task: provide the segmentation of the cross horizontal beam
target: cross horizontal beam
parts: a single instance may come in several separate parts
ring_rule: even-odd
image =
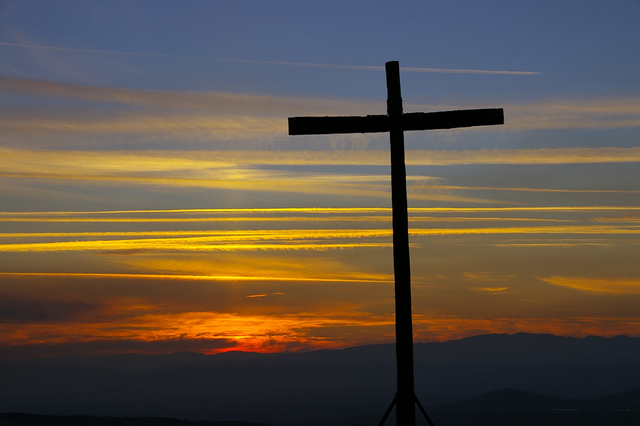
[[[288,118],[289,130],[289,135],[334,134],[359,133],[370,133],[387,132],[392,130],[411,131],[445,129],[504,124],[504,114],[502,108],[488,109],[462,110],[422,113],[410,113],[402,114],[399,118],[399,129],[392,129],[394,121],[387,115],[347,116],[323,117],[292,117]]]

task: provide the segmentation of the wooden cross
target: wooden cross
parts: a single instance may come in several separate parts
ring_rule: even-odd
[[[423,113],[403,113],[398,61],[385,63],[387,86],[387,115],[377,115],[342,117],[292,117],[288,119],[289,135],[298,135],[390,132],[392,204],[393,250],[395,285],[395,310],[397,377],[397,394],[380,422],[381,426],[396,404],[397,426],[415,426],[415,405],[417,404],[431,426],[434,426],[414,394],[413,347],[411,293],[406,176],[403,132],[413,130],[447,129],[476,126],[504,124],[503,109],[484,109]]]

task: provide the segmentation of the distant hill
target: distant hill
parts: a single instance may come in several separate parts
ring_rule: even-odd
[[[340,350],[325,350],[303,353],[264,354],[233,352],[211,355],[184,352],[167,355],[141,355],[131,354],[90,357],[73,356],[25,360],[0,360],[0,412],[18,412],[40,414],[133,417],[166,417],[192,420],[233,420],[266,423],[275,425],[339,419],[361,419],[367,416],[381,417],[395,393],[395,345],[371,345]],[[478,397],[476,404],[540,404],[550,404],[555,397],[560,407],[568,401],[590,399],[590,406],[620,403],[620,396],[608,401],[609,396],[640,388],[640,339],[621,336],[612,338],[588,337],[583,339],[521,333],[512,335],[487,335],[447,342],[415,344],[416,393],[423,405],[437,408]],[[518,389],[541,397],[505,393],[499,389]],[[627,394],[630,404],[637,400],[635,392]],[[353,420],[348,424],[363,423],[359,420]],[[484,395],[499,390],[497,395]]]
[[[61,416],[41,415],[18,413],[0,413],[0,426],[112,426],[268,426],[260,423],[232,421],[207,421],[195,422],[171,418],[153,417],[126,418],[116,417],[82,416]]]
[[[591,399],[576,399],[545,396],[514,389],[499,389],[473,398],[444,406],[431,408],[435,411],[463,412],[498,411],[539,412],[568,411],[597,412],[612,412],[631,411],[640,413],[640,389],[635,389],[613,395]]]
[[[608,338],[593,336],[582,338],[567,337],[548,334],[517,333],[512,335],[504,334],[490,334],[443,342],[414,343],[414,357],[417,362],[447,365],[457,364],[474,365],[545,365],[569,363],[620,365],[625,364],[636,364],[640,358],[640,339],[623,336]],[[223,362],[286,362],[292,360],[308,362],[350,362],[354,361],[393,362],[395,358],[395,344],[363,345],[362,346],[336,350],[322,350],[300,353],[286,353],[266,354],[232,351],[214,355],[186,352],[160,355],[127,354],[104,356],[76,356],[72,355],[26,360],[21,362],[32,365],[67,365],[104,368],[122,371],[141,371],[154,370],[200,363]],[[7,362],[0,359],[0,365]]]
[[[638,363],[640,352],[640,339],[623,336],[608,338],[593,336],[582,338],[567,337],[544,334],[517,333],[512,335],[502,334],[483,335],[440,343],[418,343],[415,348],[415,357],[422,362],[444,364],[522,365],[544,365],[566,363],[599,364],[617,365]]]

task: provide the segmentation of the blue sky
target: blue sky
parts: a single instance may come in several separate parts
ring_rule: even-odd
[[[548,332],[567,335],[640,335],[638,252],[640,131],[640,45],[637,28],[638,2],[384,2],[380,1],[318,2],[10,1],[0,3],[0,138],[0,291],[7,302],[0,305],[0,326],[7,332],[0,345],[8,353],[36,354],[176,350],[293,350],[393,341],[393,312],[388,151],[388,135],[287,136],[286,119],[291,116],[385,114],[385,61],[399,60],[405,112],[504,107],[505,126],[407,133],[406,140],[417,341],[442,340],[490,332]]]
[[[634,74],[639,62],[635,19],[638,5],[634,2],[618,2],[612,5],[600,2],[491,2],[480,4],[476,2],[326,2],[311,4],[296,2],[59,2],[6,2],[2,7],[4,41],[91,50],[163,55],[167,57],[67,53],[45,54],[38,60],[32,51],[4,48],[4,73],[59,81],[164,90],[212,90],[272,94],[295,94],[375,98],[384,93],[378,86],[376,73],[346,72],[238,62],[178,58],[182,57],[343,65],[379,65],[389,60],[399,60],[404,67],[538,71],[546,74],[538,78],[468,77],[445,75],[408,75],[402,80],[414,88],[415,96],[466,97],[536,99],[547,95],[576,97],[631,94],[639,90]]]

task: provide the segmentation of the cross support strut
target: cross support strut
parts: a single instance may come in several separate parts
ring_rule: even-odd
[[[414,387],[413,337],[412,322],[411,287],[405,157],[404,146],[404,131],[444,129],[490,125],[504,124],[503,109],[485,109],[403,114],[398,61],[385,63],[387,86],[387,115],[374,115],[350,117],[289,117],[289,135],[390,132],[392,204],[393,250],[395,285],[397,388],[396,396],[381,421],[380,426],[384,423],[394,404],[398,426],[416,426],[415,408],[417,404],[431,426],[431,421],[415,396]]]

